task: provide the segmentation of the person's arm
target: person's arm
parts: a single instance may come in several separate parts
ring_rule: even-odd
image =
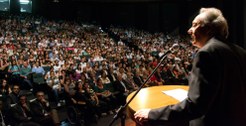
[[[41,71],[44,76],[45,74],[45,69],[44,71],[43,67],[41,67]]]
[[[87,103],[85,101],[79,100],[74,99],[76,98],[71,98],[71,99],[74,104],[81,105],[85,105]]]
[[[11,65],[9,66],[8,67],[8,72],[11,73],[12,73],[12,69],[11,71],[12,67],[12,65]]]
[[[27,73],[26,75],[24,71],[23,69],[24,68],[20,69],[20,77],[27,78],[27,75],[26,77]]]
[[[96,105],[99,105],[99,100],[96,94],[97,93],[93,93],[93,96],[92,96],[95,100],[96,101]]]
[[[44,77],[45,80],[47,80],[50,75],[49,73],[51,72],[47,72]]]
[[[2,60],[1,61],[0,67],[1,65],[0,70],[4,70],[5,68],[9,66],[9,63],[7,62],[4,64]]]
[[[22,113],[21,115],[21,111],[20,113],[18,109],[22,109],[20,107],[14,106],[16,107],[12,107],[10,112],[12,113],[12,118],[18,121],[18,122],[22,122],[30,120],[27,118],[29,117],[24,117]]]
[[[103,96],[103,93],[97,92],[95,90],[95,94],[99,97]]]
[[[71,95],[69,91],[69,88],[67,84],[64,83],[66,82],[61,82],[61,84],[64,88],[65,92],[69,94],[70,95]]]

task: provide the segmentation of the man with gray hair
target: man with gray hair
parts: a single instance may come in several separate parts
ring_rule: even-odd
[[[244,126],[246,123],[246,78],[245,80],[246,72],[246,51],[242,48],[236,45],[226,42],[228,35],[228,27],[227,22],[220,10],[215,8],[201,8],[199,13],[192,22],[192,26],[188,31],[191,37],[192,44],[199,48],[193,61],[193,65],[189,79],[189,86],[188,97],[184,100],[174,105],[170,105],[155,109],[142,109],[137,111],[134,115],[137,122],[141,125],[150,124],[155,126],[161,123],[176,125],[207,126]]]

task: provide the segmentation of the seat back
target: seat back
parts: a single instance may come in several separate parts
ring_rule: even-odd
[[[45,84],[46,83],[44,77],[41,73],[33,73],[33,83],[38,84]]]

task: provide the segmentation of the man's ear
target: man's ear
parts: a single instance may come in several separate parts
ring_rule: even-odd
[[[214,36],[215,32],[214,27],[211,27],[213,26],[206,24],[208,25],[205,25],[203,30],[205,31],[203,31],[206,35],[210,36]]]

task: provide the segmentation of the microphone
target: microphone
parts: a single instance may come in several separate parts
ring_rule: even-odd
[[[174,53],[178,51],[179,47],[180,47],[179,44],[175,43],[167,50],[169,51],[165,52],[161,57],[160,55],[160,59],[161,59],[166,56],[166,55],[170,53]]]
[[[178,51],[180,47],[178,43],[174,43],[169,49],[170,52],[171,50],[171,53],[174,53]]]

